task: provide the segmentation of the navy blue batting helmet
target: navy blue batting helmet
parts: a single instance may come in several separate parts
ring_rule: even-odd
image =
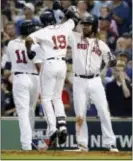
[[[98,18],[97,17],[93,15],[94,16],[90,16],[86,17],[82,20],[81,19],[81,24],[87,24],[92,25],[92,33],[94,33],[96,35],[98,28]]]
[[[44,26],[45,27],[49,25],[53,25],[56,24],[56,20],[54,14],[54,12],[52,10],[48,9],[44,11],[45,12],[40,15],[40,20],[41,22]]]
[[[24,21],[20,26],[20,35],[27,36],[33,32],[37,31],[36,30],[36,25],[30,21]]]

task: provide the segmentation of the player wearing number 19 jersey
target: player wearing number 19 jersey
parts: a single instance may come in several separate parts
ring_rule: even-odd
[[[21,36],[18,38],[9,42],[7,49],[7,53],[6,55],[8,60],[7,61],[11,62],[12,68],[11,67],[11,71],[13,78],[13,95],[16,109],[18,116],[20,132],[20,136],[21,148],[23,150],[32,150],[32,145],[31,147],[32,141],[32,131],[34,120],[34,107],[36,103],[38,95],[39,83],[39,76],[38,72],[34,63],[38,63],[37,59],[32,60],[32,61],[28,59],[25,46],[25,39],[27,35],[34,31],[35,31],[35,27],[32,23],[28,21],[23,23],[20,28],[21,28]]]
[[[66,119],[65,121],[66,116],[63,103],[61,97],[64,84],[64,82],[66,74],[66,65],[65,58],[67,49],[68,41],[68,37],[75,26],[75,22],[71,19],[67,20],[64,24],[55,25],[56,21],[52,11],[45,11],[41,16],[40,18],[42,23],[44,24],[45,28],[40,29],[40,30],[29,35],[30,39],[36,43],[38,43],[44,52],[43,57],[42,55],[43,63],[41,74],[41,97],[45,115],[47,119],[47,133],[50,138],[50,145],[57,137],[57,133],[58,135],[58,142],[59,144],[63,144],[66,140],[67,133],[66,124]],[[57,127],[56,124],[56,120],[57,122]]]

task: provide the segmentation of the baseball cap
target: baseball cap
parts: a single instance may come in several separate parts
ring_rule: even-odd
[[[33,4],[31,3],[25,3],[24,6],[24,8],[28,8],[32,10],[34,13],[35,9],[35,8]]]
[[[126,50],[117,50],[116,52],[115,50],[115,55],[118,56],[124,56],[128,58],[129,60],[129,55],[130,53]]]
[[[124,50],[119,53],[120,56],[124,56],[128,57],[129,53],[128,51]]]

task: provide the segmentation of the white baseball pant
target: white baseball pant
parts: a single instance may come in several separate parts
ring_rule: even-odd
[[[46,60],[43,64],[43,68],[42,66],[40,81],[41,79],[41,98],[45,115],[47,120],[47,135],[50,136],[57,130],[56,123],[56,118],[59,117],[63,117],[65,118],[66,116],[63,103],[62,100],[62,92],[64,84],[64,82],[66,74],[66,62],[60,58],[56,59],[50,60]]]
[[[91,79],[86,79],[78,77],[74,77],[73,86],[73,87],[74,107],[76,115],[76,117],[79,117],[83,118],[83,123],[79,127],[77,123],[76,126],[76,137],[77,143],[82,145],[88,148],[88,128],[86,120],[87,106],[89,100],[90,98],[95,105],[98,112],[98,115],[100,119],[101,123],[101,127],[103,138],[102,136],[103,141],[102,143],[103,147],[107,147],[110,145],[115,145],[116,143],[116,141],[115,136],[113,132],[111,123],[110,114],[104,88],[102,84],[102,81],[100,77],[95,77]]]
[[[39,90],[38,92],[39,86],[39,77],[38,75],[24,74],[20,74],[16,75],[13,75],[13,95],[17,113],[18,115],[19,124],[20,132],[20,139],[21,145],[23,150],[32,150],[32,144],[31,146],[32,140],[32,132],[34,125],[34,108],[37,101]]]

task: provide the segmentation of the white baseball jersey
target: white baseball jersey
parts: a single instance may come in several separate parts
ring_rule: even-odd
[[[75,26],[74,21],[71,19],[70,19],[65,22],[66,23],[55,25],[51,25],[37,31],[31,34],[30,36],[36,44],[37,43],[38,43],[44,52],[43,59],[46,59],[52,57],[65,57],[66,55],[68,43],[68,37]]]
[[[19,37],[19,38],[13,40],[9,42],[7,49],[7,53],[6,54],[8,63],[9,62],[11,62],[12,66],[12,70],[11,68],[12,73],[17,72],[24,72],[33,73],[37,73],[37,71],[35,67],[34,63],[36,63],[39,61],[35,59],[33,60],[29,60],[27,56],[25,44],[25,41]]]
[[[98,40],[96,44],[96,39],[93,38],[89,39],[90,38],[83,39],[82,35],[81,34],[76,32],[72,32],[71,36],[69,38],[69,44],[72,48],[73,64],[73,72],[80,75],[91,75],[100,73],[101,64],[103,59],[106,65],[109,61],[111,55],[109,47],[103,42],[104,41]]]

